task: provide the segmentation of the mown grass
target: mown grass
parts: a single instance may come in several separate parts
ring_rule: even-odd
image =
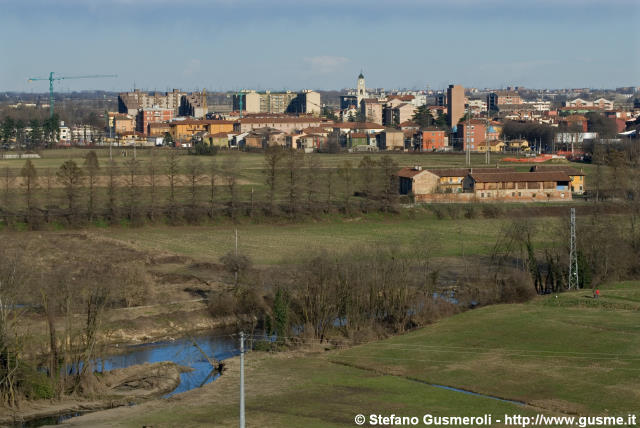
[[[640,282],[628,282],[602,287],[600,299],[593,299],[591,290],[539,297],[527,304],[490,306],[464,313],[411,333],[337,353],[331,360],[356,366],[418,379],[428,382],[448,385],[525,402],[545,409],[584,414],[640,412],[640,307],[638,301]]]
[[[277,427],[353,427],[356,414],[373,414],[415,416],[421,418],[426,413],[443,416],[478,416],[489,412],[495,415],[512,414],[533,414],[532,410],[513,404],[441,389],[405,379],[345,366],[332,364],[319,355],[290,358],[264,358],[250,354],[246,357],[247,373],[245,378],[246,390],[246,414],[247,426]],[[143,407],[138,410],[130,409],[120,414],[116,422],[105,413],[108,418],[105,422],[122,426],[194,427],[199,426],[234,427],[238,424],[237,373],[226,373],[226,382],[208,387],[201,395],[191,394],[193,398],[169,403],[161,408],[154,406],[147,410]]]

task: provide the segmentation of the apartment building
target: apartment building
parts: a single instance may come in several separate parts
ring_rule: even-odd
[[[175,117],[175,111],[171,108],[165,108],[157,106],[153,106],[148,108],[143,108],[138,111],[136,118],[136,131],[146,135],[148,132],[148,126],[152,123],[160,123],[169,121]]]
[[[522,99],[517,92],[509,91],[495,91],[497,92],[492,92],[487,95],[487,106],[489,110],[499,110],[501,105],[518,105],[523,103]]]
[[[287,113],[304,113],[319,114],[322,108],[320,94],[311,90],[305,90],[299,93],[290,91],[282,92],[276,92],[266,91],[262,93],[253,90],[233,95],[233,110],[249,113],[272,113],[276,114]]]
[[[460,85],[452,85],[454,84],[448,86],[447,93],[447,101],[448,121],[448,125],[452,127],[456,126],[461,118],[464,117],[465,111],[464,88]]]
[[[457,127],[457,134],[459,141],[461,141],[461,150],[467,150],[467,148],[472,151],[479,150],[479,146],[483,144],[486,140],[486,125],[484,121],[480,120],[470,120],[468,123],[465,121],[459,123]]]
[[[370,122],[382,125],[383,123],[383,105],[378,99],[374,98],[366,98],[362,100],[360,105],[361,113],[367,122]]]
[[[118,97],[118,112],[129,114],[135,116],[141,108],[151,108],[155,106],[165,109],[170,109],[174,111],[174,116],[178,115],[182,96],[187,94],[177,89],[173,89],[173,91],[163,93],[159,92],[149,93],[136,90],[132,92],[120,93]]]

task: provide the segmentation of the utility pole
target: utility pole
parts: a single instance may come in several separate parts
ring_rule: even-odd
[[[235,230],[235,255],[237,261],[238,253],[238,236],[237,227]],[[235,283],[237,287],[238,281],[238,272],[236,269],[235,274]]]
[[[244,389],[244,332],[240,332],[240,419],[239,428],[245,428],[245,412]]]
[[[575,208],[571,208],[570,221],[570,251],[569,270],[568,289],[579,289],[578,265],[577,256],[576,233]]]
[[[467,113],[466,128],[464,134],[464,142],[466,150],[466,164],[467,166],[471,166],[471,155],[469,142],[470,122],[470,106],[468,106],[467,109]]]

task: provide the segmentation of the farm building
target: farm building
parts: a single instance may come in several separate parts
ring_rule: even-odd
[[[508,200],[515,201],[534,201],[571,200],[571,178],[565,171],[533,172],[516,172],[512,169],[504,168],[458,168],[425,170],[418,166],[411,168],[404,168],[398,172],[400,193],[413,196],[415,201],[422,202],[460,202]]]
[[[570,166],[560,165],[555,166],[553,165],[533,165],[530,170],[532,172],[562,172],[567,174],[571,179],[570,187],[572,192],[576,194],[583,194],[585,187],[585,175],[582,170],[578,170]]]
[[[482,173],[470,173],[463,181],[464,193],[473,193],[477,201],[495,200],[530,201],[572,200],[570,185],[571,179],[566,173],[558,171],[556,172],[526,172]]]
[[[495,173],[507,172],[514,171],[510,168],[456,168],[434,169],[426,170],[419,166],[409,168],[404,168],[398,172],[400,187],[400,194],[406,194],[413,193],[413,195],[439,193],[459,193],[463,192],[463,180],[470,172]]]

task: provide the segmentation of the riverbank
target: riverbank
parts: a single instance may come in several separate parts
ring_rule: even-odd
[[[49,400],[39,400],[22,403],[17,409],[0,409],[0,425],[17,425],[43,419],[47,422],[63,415],[72,415],[123,406],[143,400],[160,397],[176,389],[180,382],[180,374],[188,372],[192,369],[169,362],[160,362],[151,364],[147,363],[104,372],[92,379],[90,383],[81,385],[86,395],[82,397],[69,396],[59,401]]]
[[[276,353],[251,352],[246,355],[246,415],[248,425],[268,427],[353,427],[355,414],[372,414],[418,416],[428,413],[439,416],[518,415],[623,415],[640,413],[640,360],[632,357],[640,352],[640,281],[603,285],[600,299],[594,300],[588,290],[538,297],[529,303],[488,306],[449,317],[407,334],[343,350],[324,351],[320,346],[303,351]],[[65,422],[65,426],[120,427],[236,427],[238,422],[239,384],[238,362],[236,358],[228,360],[228,371],[214,383],[164,400],[151,400],[133,408],[124,407],[81,416]],[[436,387],[427,383],[449,386],[486,395],[480,396]],[[488,396],[519,401],[526,405],[497,400]],[[494,420],[493,427],[506,426]]]

